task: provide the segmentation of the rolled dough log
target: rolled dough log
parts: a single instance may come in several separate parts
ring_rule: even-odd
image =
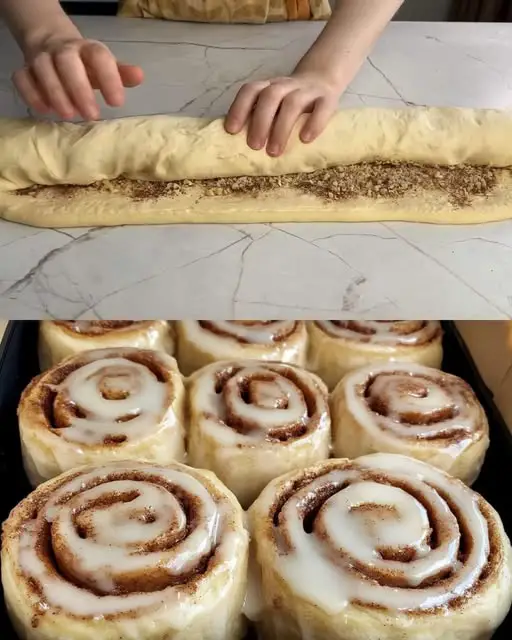
[[[442,165],[472,164],[505,168],[512,166],[512,115],[500,111],[445,108],[407,108],[402,110],[372,109],[342,110],[334,117],[325,132],[314,143],[302,144],[295,132],[285,154],[278,158],[271,158],[263,151],[253,151],[247,146],[244,134],[232,136],[224,132],[223,121],[169,116],[137,117],[86,124],[55,123],[5,119],[0,121],[0,215],[4,218],[38,226],[78,226],[180,222],[254,222],[404,220],[443,223],[484,222],[512,217],[512,178],[509,172],[500,173],[497,186],[490,195],[473,198],[471,205],[456,208],[442,192],[427,191],[394,199],[366,197],[331,202],[287,188],[275,190],[257,197],[239,195],[209,196],[197,187],[182,195],[136,201],[119,192],[106,193],[87,189],[72,198],[45,198],[14,193],[18,189],[41,185],[88,185],[122,176],[129,179],[165,181],[236,176],[263,176],[307,172],[330,167],[377,160]]]

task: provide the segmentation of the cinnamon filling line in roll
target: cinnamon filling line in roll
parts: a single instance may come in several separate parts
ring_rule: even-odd
[[[73,552],[66,549],[65,540],[62,536],[53,542],[52,547],[56,565],[66,579],[81,588],[87,588],[98,595],[120,595],[133,592],[150,592],[159,591],[167,587],[189,583],[194,577],[204,573],[214,550],[198,559],[197,564],[191,571],[173,575],[164,567],[157,567],[139,572],[133,572],[116,579],[113,589],[107,592],[98,590],[93,584],[84,583],[79,571],[73,572]],[[192,496],[188,496],[179,486],[166,482],[156,476],[148,478],[138,474],[122,475],[108,478],[106,482],[124,479],[146,481],[151,480],[152,484],[160,486],[174,496],[185,514],[186,524],[181,529],[176,518],[165,532],[156,538],[145,543],[133,545],[132,553],[137,554],[152,553],[167,550],[183,541],[197,525],[199,517],[198,507]],[[72,521],[81,539],[94,538],[95,529],[91,521],[91,510],[107,509],[114,504],[122,502],[128,504],[140,496],[136,489],[103,495],[74,511]],[[154,509],[146,507],[142,509],[134,509],[129,518],[148,525],[158,522],[158,516]]]
[[[103,360],[90,360],[86,354],[82,357],[77,357],[71,362],[58,366],[34,379],[25,392],[30,396],[36,388],[37,394],[31,401],[40,407],[46,423],[46,427],[58,435],[61,430],[69,428],[78,420],[98,419],[77,402],[75,402],[66,384],[72,374],[93,363],[98,363],[98,367],[86,378],[86,382],[97,380],[97,392],[100,398],[113,402],[128,399],[130,395],[141,391],[137,371],[130,371],[129,365],[115,364],[112,360],[117,352],[121,355],[116,360],[131,362],[148,370],[155,380],[155,384],[167,386],[162,403],[162,414],[166,404],[170,403],[172,394],[172,373],[158,363],[157,358],[150,352],[142,350],[113,350],[111,357]],[[112,420],[113,424],[127,423],[141,416],[141,408],[136,408],[125,414],[121,413]],[[106,434],[103,440],[104,444],[120,444],[128,440],[128,435],[114,433]]]
[[[105,320],[97,321],[68,321],[58,320],[53,323],[74,333],[90,337],[105,334],[115,330],[125,329],[133,325],[140,324],[145,324],[144,322],[130,321],[119,321],[113,320],[109,321]]]
[[[291,174],[276,176],[247,176],[175,181],[167,182],[161,181],[131,180],[123,177],[100,181],[87,185],[38,185],[13,191],[16,195],[47,200],[69,201],[88,193],[113,194],[123,196],[135,202],[144,202],[182,196],[218,197],[228,196],[257,198],[262,195],[279,197],[284,189],[292,189],[308,196],[315,196],[325,203],[354,200],[360,197],[374,199],[397,199],[416,195],[421,191],[440,192],[455,209],[471,205],[475,199],[491,195],[495,192],[500,180],[509,176],[511,172],[510,168],[470,165],[428,165],[400,162],[376,162],[378,161],[336,166],[307,173]]]
[[[423,480],[396,472],[369,468],[356,462],[344,461],[330,463],[327,467],[310,470],[284,485],[269,512],[279,560],[288,580],[303,570],[307,583],[302,583],[304,590],[319,589],[326,595],[330,585],[315,583],[316,579],[338,573],[336,587],[352,604],[422,613],[437,613],[440,607],[460,608],[477,592],[498,568],[501,562],[499,538],[495,517],[485,501],[459,483],[434,470]],[[323,575],[321,567],[328,564],[333,568]],[[333,527],[337,525],[338,529],[332,539]],[[350,548],[357,549],[354,556]]]
[[[427,426],[439,425],[439,429],[414,433],[416,439],[431,440],[441,438],[456,442],[466,438],[474,429],[464,414],[464,407],[473,406],[476,401],[469,385],[459,378],[448,377],[440,373],[437,377],[399,369],[395,371],[380,372],[371,376],[362,384],[358,385],[355,393],[361,397],[370,411],[381,417],[406,426]],[[435,393],[439,390],[446,393],[446,397],[440,397],[437,405],[435,397],[428,403],[431,393]],[[426,400],[424,407],[420,404],[416,411],[413,407],[415,400]],[[378,424],[383,430],[391,430],[385,420]],[[446,422],[446,428],[442,427]],[[402,403],[403,407],[398,406]]]
[[[276,427],[269,427],[265,432],[264,438],[269,441],[279,442],[301,437],[315,428],[316,421],[320,418],[321,411],[318,406],[316,394],[319,390],[310,388],[292,367],[282,366],[275,368],[255,365],[255,371],[249,371],[244,375],[239,374],[245,370],[241,367],[227,367],[216,372],[215,392],[222,397],[222,416],[208,416],[219,420],[242,435],[262,430],[262,425],[258,419],[252,419],[246,415],[242,415],[237,411],[236,402],[240,401],[247,405],[262,410],[281,409],[283,413],[290,409],[291,395],[279,385],[279,378],[289,381],[294,387],[296,401],[303,404],[302,416],[298,420]]]
[[[264,321],[244,321],[224,321],[223,323],[212,321],[198,321],[201,328],[219,336],[233,339],[242,344],[252,344],[277,343],[285,340],[291,336],[296,332],[298,323],[294,322],[270,320]],[[237,331],[237,328],[245,329],[245,336],[243,331]]]
[[[197,548],[192,567],[179,571],[170,564],[157,563],[153,566],[142,566],[140,570],[124,571],[115,564],[122,564],[122,556],[116,560],[118,548],[111,547],[112,578],[102,585],[94,571],[82,565],[80,557],[75,554],[68,530],[59,523],[59,509],[78,498],[80,504],[72,507],[71,518],[72,527],[84,544],[104,544],[104,529],[99,525],[113,508],[121,505],[127,508],[128,513],[116,514],[118,518],[133,519],[149,529],[148,540],[129,541],[130,531],[127,523],[126,540],[119,540],[119,545],[125,545],[124,553],[137,557],[170,550],[193,534],[206,514],[201,498],[161,476],[143,471],[111,473],[86,480],[77,489],[63,493],[52,505],[52,495],[43,495],[26,515],[20,540],[21,568],[31,589],[39,598],[44,613],[44,594],[48,585],[31,575],[32,563],[23,555],[26,544],[34,548],[38,558],[50,573],[73,585],[98,597],[158,592],[169,587],[185,585],[188,592],[195,590],[195,581],[206,573],[216,552],[217,545],[215,541],[222,532],[215,530],[223,526],[221,522],[213,522],[211,547]],[[141,495],[136,484],[121,491],[115,488],[124,481],[141,484],[141,489],[164,492],[177,502],[179,510],[171,515],[165,513],[165,503],[140,507],[130,505]],[[155,537],[151,538],[151,531],[160,518],[171,519],[168,526]],[[100,493],[87,501],[81,494],[96,490]],[[78,473],[67,478],[65,485],[80,477]],[[94,545],[89,552],[94,556]]]
[[[327,321],[315,321],[315,325],[322,331],[333,338],[343,338],[362,343],[393,344],[403,347],[414,347],[424,345],[436,340],[442,335],[442,329],[439,323],[431,321],[401,321],[397,320],[383,321],[354,321],[331,320]]]

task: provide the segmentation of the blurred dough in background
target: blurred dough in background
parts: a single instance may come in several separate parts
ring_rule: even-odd
[[[296,20],[325,20],[331,15],[329,0],[251,0],[243,2],[236,0],[120,0],[119,15],[128,17],[155,18],[171,20],[215,23],[255,23],[278,22]]]

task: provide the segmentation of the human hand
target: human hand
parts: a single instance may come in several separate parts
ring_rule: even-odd
[[[278,156],[283,153],[293,128],[302,114],[309,114],[300,131],[300,139],[305,143],[313,141],[324,129],[337,107],[341,90],[335,83],[321,77],[318,73],[304,72],[293,74],[289,77],[282,77],[264,81],[255,81],[244,85],[238,93],[228,113],[225,123],[226,130],[233,134],[239,133],[248,122],[247,144],[253,149],[258,150],[266,147],[267,153],[272,156]]]
[[[52,38],[25,51],[25,66],[13,74],[13,82],[18,92],[29,107],[42,114],[55,113],[64,119],[70,119],[78,115],[85,120],[94,120],[99,118],[100,112],[93,89],[98,89],[104,97],[106,103],[111,106],[121,106],[124,101],[124,87],[137,87],[143,80],[143,73],[141,67],[119,63],[107,46],[100,42],[77,37],[78,38]]]

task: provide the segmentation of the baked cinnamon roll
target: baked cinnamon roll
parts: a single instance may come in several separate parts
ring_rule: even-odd
[[[443,352],[442,347],[442,331],[440,323],[436,321],[314,321],[308,323],[309,342],[308,357],[308,368],[320,375],[331,391],[347,372],[365,365],[379,361],[395,361],[414,362],[436,368],[441,366]]]
[[[27,640],[82,640],[86,638],[154,640],[184,640],[190,638],[207,638],[213,640],[240,640],[243,635],[242,606],[245,595],[248,536],[244,527],[242,510],[231,493],[211,473],[192,469],[177,463],[164,467],[139,462],[119,461],[100,467],[86,467],[68,472],[41,485],[15,508],[4,525],[2,545],[2,583],[8,612],[18,636]]]
[[[43,371],[59,363],[67,357],[86,350],[113,347],[132,347],[157,350],[172,354],[174,350],[173,339],[168,321],[157,320],[155,321],[44,321],[40,322],[39,339],[39,357],[40,367]]]
[[[22,395],[18,409],[19,425],[25,471],[33,487],[65,471],[86,464],[99,464],[116,459],[141,459],[164,464],[184,458],[184,385],[175,361],[171,356],[154,351],[128,348],[102,349],[84,352],[72,357],[37,377],[29,384]]]
[[[488,640],[506,615],[512,603],[512,549],[498,514],[485,500],[462,483],[428,464],[403,456],[391,454],[374,454],[351,461],[346,459],[331,460],[300,471],[292,472],[271,482],[249,510],[249,519],[261,580],[260,588],[251,592],[261,594],[260,607],[251,606],[263,639],[312,640],[417,640]]]
[[[231,489],[244,507],[248,507],[270,480],[287,471],[312,464],[329,456],[330,442],[330,422],[326,386],[317,376],[298,367],[286,364],[239,360],[211,364],[195,373],[188,381],[188,413],[189,419],[188,452],[190,464],[197,467],[211,469]]]
[[[488,422],[484,411],[470,386],[460,378],[422,365],[403,363],[376,363],[348,373],[339,383],[330,398],[333,429],[334,454],[338,457],[356,458],[369,453],[379,452],[400,453],[426,461],[469,484],[475,481],[480,471],[489,442]]]
[[[177,321],[175,325],[177,344],[177,359],[182,374],[188,375],[208,364],[221,360],[242,359],[252,359],[288,362],[301,366],[305,364],[307,344],[307,334],[304,321],[280,321],[270,320],[268,321]]]

